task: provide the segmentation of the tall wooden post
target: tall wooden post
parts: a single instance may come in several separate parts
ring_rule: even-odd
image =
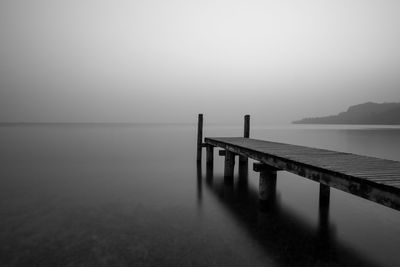
[[[197,144],[197,162],[201,162],[202,158],[202,148],[203,130],[203,114],[199,114],[198,117],[198,127]]]
[[[250,136],[250,115],[245,115],[244,118],[244,138],[249,138]],[[239,159],[239,163],[240,163],[239,167],[243,169],[243,171],[248,168],[248,158],[244,156],[240,156]]]
[[[224,177],[229,179],[233,178],[234,174],[235,156],[235,154],[234,153],[227,150],[225,152],[225,160],[224,173]]]
[[[245,115],[244,118],[244,136],[245,138],[249,138],[250,136],[250,115]]]

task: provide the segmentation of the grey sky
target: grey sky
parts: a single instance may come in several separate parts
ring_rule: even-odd
[[[400,15],[400,1],[356,0],[323,1],[319,0],[281,0],[277,1],[235,0],[192,1],[188,0],[145,0],[141,1],[123,0],[1,0],[0,8],[0,121],[122,121],[145,122],[192,122],[200,111],[205,113],[209,122],[236,121],[245,113],[251,113],[257,123],[283,123],[306,116],[325,115],[341,111],[353,104],[369,101],[400,101]]]

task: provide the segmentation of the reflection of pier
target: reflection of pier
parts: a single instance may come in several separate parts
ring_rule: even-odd
[[[319,213],[320,219],[317,227],[309,224],[281,205],[275,191],[268,191],[268,199],[259,200],[259,193],[255,189],[248,186],[248,173],[245,166],[239,165],[239,173],[237,181],[213,175],[213,165],[208,165],[204,176],[201,168],[201,164],[197,164],[198,185],[198,194],[207,194],[216,198],[223,208],[229,212],[244,231],[248,232],[251,238],[280,266],[360,266],[367,267],[377,266],[366,260],[360,255],[336,241],[334,237],[334,226],[329,224],[328,212],[329,206],[325,198],[321,197]]]

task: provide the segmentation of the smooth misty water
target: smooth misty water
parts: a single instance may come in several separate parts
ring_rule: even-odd
[[[318,183],[284,172],[278,173],[277,203],[268,209],[261,209],[257,199],[257,175],[249,167],[248,180],[244,174],[232,186],[223,183],[223,160],[216,155],[213,173],[196,167],[195,156],[196,129],[191,126],[85,125],[22,125],[20,126],[0,126],[0,266],[398,266],[400,262],[400,212],[336,190],[332,190],[328,225],[320,224],[318,204]],[[282,127],[253,127],[252,137],[374,156],[400,161],[400,128],[350,126],[286,126]],[[219,127],[205,126],[205,136],[241,136],[242,130],[238,127]]]

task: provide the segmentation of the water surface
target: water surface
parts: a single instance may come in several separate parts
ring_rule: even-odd
[[[215,155],[214,169],[198,168],[195,161],[196,129],[190,125],[2,125],[0,129],[0,266],[266,266],[395,266],[400,264],[398,249],[400,242],[400,215],[396,210],[332,189],[328,222],[321,220],[318,204],[318,183],[284,172],[278,174],[276,203],[266,209],[259,205],[257,194],[258,176],[249,168],[248,173],[236,174],[235,184],[225,184],[223,177],[223,159]],[[400,161],[400,128],[376,126],[291,126],[253,127],[251,135],[256,138],[362,154]],[[205,125],[205,136],[241,136],[241,127],[219,127]]]

